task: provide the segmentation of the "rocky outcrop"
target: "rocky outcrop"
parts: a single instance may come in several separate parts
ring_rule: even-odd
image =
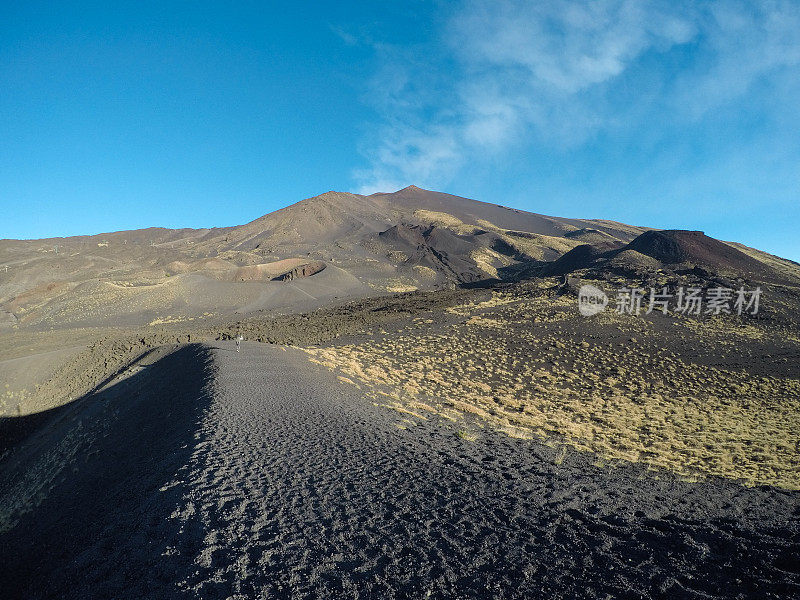
[[[300,265],[272,278],[273,281],[289,281],[300,278],[312,276],[320,272],[326,268],[326,264],[321,261],[312,261],[307,263]]]

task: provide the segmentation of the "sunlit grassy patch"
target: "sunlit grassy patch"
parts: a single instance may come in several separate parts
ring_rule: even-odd
[[[609,316],[605,319],[630,336],[615,345],[599,339],[590,344],[532,327],[534,321],[559,327],[559,322],[578,317],[559,310],[561,302],[493,298],[491,302],[458,307],[457,311],[469,319],[433,334],[387,337],[356,345],[307,350],[314,360],[370,387],[391,390],[395,401],[418,414],[420,402],[453,420],[464,414],[475,416],[516,437],[561,438],[570,448],[598,453],[598,460],[622,460],[642,463],[653,469],[667,469],[688,479],[711,475],[737,479],[751,485],[764,484],[800,490],[800,380],[725,370],[689,362],[660,344],[648,321],[634,317]],[[683,328],[681,335],[709,335],[704,326],[697,330]],[[732,335],[758,336],[746,326]]]

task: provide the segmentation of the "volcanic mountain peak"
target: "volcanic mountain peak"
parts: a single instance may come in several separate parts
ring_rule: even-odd
[[[412,184],[400,189],[393,192],[375,192],[369,195],[369,197],[373,197],[392,196],[408,194],[419,193],[440,193],[434,191],[425,189]]]
[[[763,269],[763,264],[725,243],[705,235],[703,231],[679,230],[667,230],[657,231],[653,230],[641,234],[628,245],[627,249],[634,250],[667,264],[691,263],[743,273],[747,273]]]
[[[550,261],[550,271],[562,273],[584,268],[643,269],[663,264],[692,263],[719,271],[758,274],[780,272],[783,280],[800,281],[798,265],[743,247],[739,249],[705,236],[702,232],[658,231],[606,221],[552,217],[411,186],[394,192],[368,195],[330,191],[301,201],[236,227],[192,230],[151,229],[49,240],[0,240],[0,326],[69,326],[117,323],[124,318],[135,324],[166,318],[194,318],[198,315],[278,309],[307,309],[337,298],[451,285],[487,279],[512,279],[548,271],[541,266]],[[85,306],[95,307],[88,317]]]

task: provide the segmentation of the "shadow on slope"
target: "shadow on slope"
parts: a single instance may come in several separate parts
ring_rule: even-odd
[[[0,424],[0,432],[13,432],[15,444],[0,463],[0,569],[4,598],[179,597],[177,574],[186,572],[185,558],[169,551],[179,533],[177,524],[169,518],[184,492],[178,472],[187,464],[196,444],[198,424],[210,401],[211,359],[205,346],[187,345],[131,376],[65,406],[31,416],[6,419]]]

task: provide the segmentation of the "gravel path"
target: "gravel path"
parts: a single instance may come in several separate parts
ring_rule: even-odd
[[[429,421],[406,431],[397,428],[398,414],[376,406],[292,348],[245,343],[238,354],[230,343],[213,349],[190,345],[100,395],[94,403],[130,406],[85,441],[97,454],[70,459],[82,466],[54,488],[41,506],[0,537],[0,579],[11,582],[12,598],[609,598],[800,598],[798,495],[719,482],[691,484],[649,474],[634,467],[597,468],[588,456],[486,433],[474,442],[459,438],[449,421]],[[0,500],[9,495],[9,469],[0,474]]]

